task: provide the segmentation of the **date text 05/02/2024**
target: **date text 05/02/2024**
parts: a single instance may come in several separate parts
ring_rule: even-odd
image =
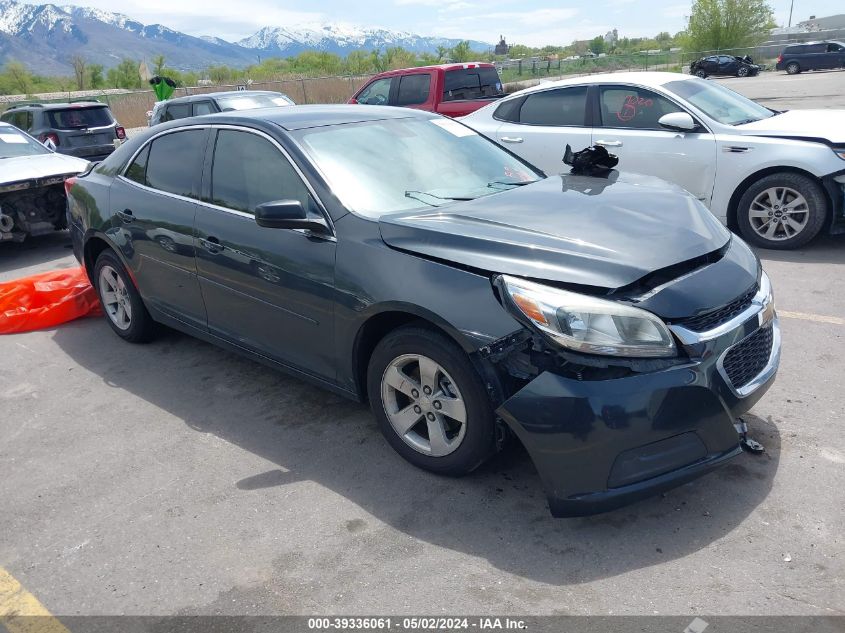
[[[463,630],[523,630],[527,628],[524,621],[518,619],[480,616],[471,618],[465,617],[406,617],[402,618],[380,617],[317,617],[308,619],[308,629],[314,631],[347,630],[382,631],[393,630],[402,631],[431,630],[440,631]]]

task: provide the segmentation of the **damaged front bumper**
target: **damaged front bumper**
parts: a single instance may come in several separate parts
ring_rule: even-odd
[[[558,517],[582,516],[607,511],[685,483],[715,468],[741,452],[735,421],[758,401],[773,382],[780,359],[780,328],[771,300],[760,291],[749,309],[709,332],[693,332],[680,327],[671,327],[690,361],[654,371],[604,380],[578,379],[545,370],[500,405],[496,413],[510,426],[532,457],[546,489],[552,514]]]

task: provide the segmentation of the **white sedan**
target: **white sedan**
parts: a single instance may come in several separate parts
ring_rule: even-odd
[[[66,196],[64,186],[65,179],[86,170],[89,162],[81,159],[53,152],[19,129],[0,121],[0,241],[22,241],[27,235],[38,235],[66,227]]]
[[[640,72],[596,75],[545,83],[513,94],[460,119],[464,123],[501,144],[550,174],[563,172],[562,156],[567,143],[576,151],[591,145],[602,145],[620,158],[619,169],[657,176],[681,186],[707,205],[716,216],[752,243],[766,248],[787,249],[803,246],[824,229],[833,233],[845,232],[845,110],[797,110],[777,113],[711,81],[674,73]]]

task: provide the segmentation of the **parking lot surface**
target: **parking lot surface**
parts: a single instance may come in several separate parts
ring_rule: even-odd
[[[133,346],[120,341],[101,318],[84,319],[52,330],[0,337],[0,463],[4,464],[0,493],[0,564],[55,614],[309,614],[313,613],[544,614],[845,614],[845,566],[842,531],[845,520],[845,434],[841,432],[845,360],[845,236],[822,237],[800,252],[758,251],[773,282],[783,329],[783,359],[777,382],[747,418],[753,436],[767,447],[764,456],[741,455],[726,467],[667,494],[602,516],[559,520],[550,518],[540,483],[526,454],[515,446],[466,479],[446,479],[413,468],[387,446],[368,409],[187,336],[168,331],[151,345]],[[0,281],[75,264],[65,234],[0,245]],[[725,81],[739,91],[770,90],[769,77]],[[804,89],[796,89],[794,107],[806,107]],[[805,78],[835,76],[828,73],[785,78],[805,82]],[[841,88],[836,105],[845,107]]]

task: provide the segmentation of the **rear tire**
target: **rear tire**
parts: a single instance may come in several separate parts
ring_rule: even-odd
[[[120,260],[113,251],[106,249],[97,258],[94,269],[94,282],[106,320],[115,333],[123,339],[132,343],[145,343],[151,341],[155,332],[155,324],[145,306],[131,278]]]
[[[377,345],[370,359],[367,376],[368,394],[372,410],[387,441],[402,457],[416,466],[441,475],[462,476],[474,470],[495,452],[495,421],[490,399],[483,383],[464,351],[444,335],[431,329],[412,325],[399,328],[385,336]]]
[[[737,210],[737,221],[742,237],[754,245],[767,249],[786,250],[800,248],[812,240],[822,229],[827,218],[828,202],[823,190],[818,182],[804,175],[788,172],[781,172],[767,176],[752,184],[741,197]]]
[[[801,71],[800,65],[796,62],[790,62],[785,67],[787,74],[792,75],[799,74]]]

